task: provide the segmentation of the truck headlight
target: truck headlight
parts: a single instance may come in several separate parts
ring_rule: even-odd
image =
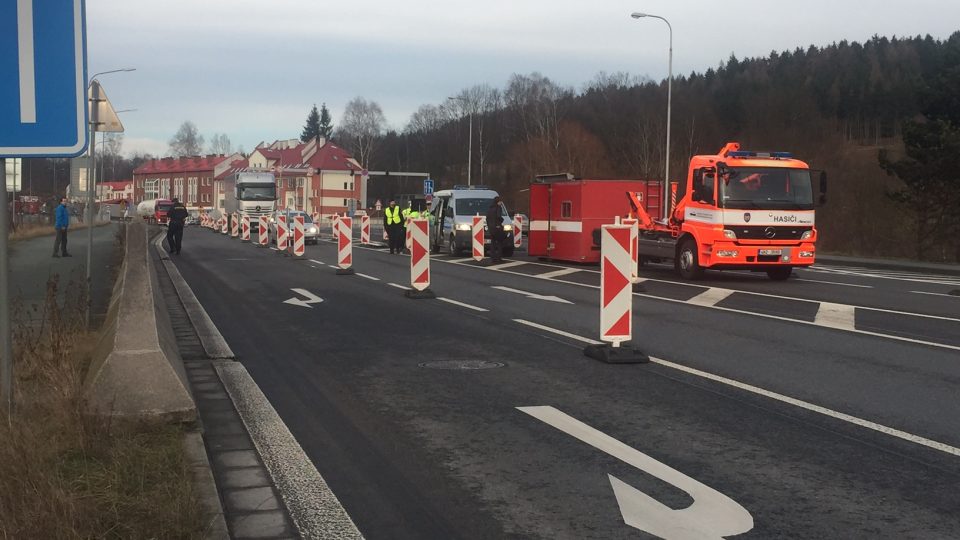
[[[738,238],[737,237],[734,231],[729,229],[724,229],[723,231],[723,235],[725,239],[735,240]]]
[[[813,237],[813,230],[808,230],[803,232],[800,238],[800,240],[807,240]]]
[[[469,223],[459,223],[461,224],[457,224],[456,229],[460,231],[471,231],[473,226]]]

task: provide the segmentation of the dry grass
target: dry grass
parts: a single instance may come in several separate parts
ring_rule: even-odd
[[[202,538],[204,521],[184,454],[182,429],[175,426],[116,426],[82,413],[82,382],[90,363],[97,336],[83,332],[84,287],[71,283],[64,287],[65,295],[58,295],[59,277],[49,280],[45,304],[27,311],[22,305],[14,305],[17,321],[15,334],[16,412],[11,425],[0,419],[0,539],[173,538]],[[40,323],[25,323],[28,318]]]
[[[30,224],[18,225],[16,230],[8,234],[8,238],[11,243],[27,240],[38,237],[45,236],[51,236],[55,234],[55,229],[52,225]],[[88,228],[86,223],[71,223],[70,227],[70,231],[84,230]],[[96,227],[107,225],[111,222],[99,222],[94,225]]]

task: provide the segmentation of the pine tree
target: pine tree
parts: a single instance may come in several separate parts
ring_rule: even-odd
[[[315,104],[314,104],[308,116],[300,138],[302,142],[306,142],[317,137],[321,134],[320,125],[320,115]]]
[[[333,131],[332,120],[330,113],[324,102],[321,107],[319,123],[318,129],[319,135],[326,139],[330,139]]]

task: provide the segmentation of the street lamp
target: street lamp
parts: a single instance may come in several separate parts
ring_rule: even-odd
[[[667,24],[669,31],[668,81],[668,99],[667,110],[666,137],[665,176],[662,191],[661,204],[663,211],[662,217],[665,221],[669,218],[667,198],[669,185],[670,158],[671,122],[672,77],[672,27],[667,19],[661,16],[638,12],[634,12],[630,16],[635,19],[646,18],[653,18],[662,20]]]
[[[86,278],[88,290],[88,300],[85,319],[87,330],[90,326],[90,301],[92,289],[91,282],[92,257],[93,245],[93,228],[95,215],[94,211],[95,201],[95,180],[93,176],[95,169],[94,165],[96,140],[95,136],[99,122],[94,118],[98,105],[88,96],[88,109],[90,114],[89,123],[90,134],[89,143],[89,160],[87,166],[87,210],[88,228],[86,272]],[[96,73],[88,79],[87,91],[89,92],[93,82],[100,76],[115,73],[136,71],[136,68],[120,68]]]
[[[468,154],[468,164],[467,185],[472,186],[472,110],[468,109],[469,121]],[[460,101],[466,109],[467,105],[467,101],[465,97],[461,96],[459,97],[448,97],[448,100]]]

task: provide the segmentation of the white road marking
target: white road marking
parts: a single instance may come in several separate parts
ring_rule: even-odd
[[[388,286],[404,290],[411,290],[411,288],[406,286],[394,283],[388,283]]]
[[[549,332],[576,340],[589,344],[602,344],[602,342],[587,338],[586,338],[554,328],[537,323],[521,319],[513,319],[514,322]]]
[[[942,296],[960,299],[960,296],[956,295],[953,295],[945,293],[938,293],[922,291],[909,291],[910,293],[928,295],[938,296]]]
[[[441,260],[444,262],[448,262],[454,264],[461,264],[474,261],[475,260],[471,257],[472,258],[452,259],[445,259],[447,260],[441,259],[434,259],[437,260]]]
[[[847,305],[822,302],[815,317],[815,323],[822,326],[845,330],[851,330],[855,329],[855,308]]]
[[[20,121],[23,124],[36,123],[36,83],[35,70],[33,0],[17,0],[17,23],[18,45],[19,77]]]
[[[743,390],[788,404],[891,436],[960,457],[960,448],[952,446],[877,423],[866,420],[781,394],[721,376],[651,356],[651,362],[667,367]],[[601,342],[528,321],[517,319],[512,319],[516,322],[560,335],[589,344],[600,344]]]
[[[799,278],[795,278],[790,281],[809,282],[832,285],[843,286],[861,288],[874,288],[873,286],[856,284],[845,283],[828,281]]]
[[[362,535],[344,508],[264,394],[242,364],[235,362],[217,362],[214,366],[244,423],[292,518],[301,538],[337,538],[362,540]]]
[[[515,289],[503,286],[490,286],[492,288],[506,292],[523,295],[528,298],[567,304],[572,304],[574,303],[556,296],[550,295],[542,295],[525,291]]]
[[[274,247],[270,247],[271,250],[275,251],[279,251],[278,248]]]
[[[335,269],[339,269],[339,266],[335,265],[326,265],[330,268]]]
[[[755,523],[750,513],[730,497],[690,477],[598,430],[550,406],[530,407],[516,407],[521,411],[589,445],[687,493],[694,500],[689,507],[675,510],[668,507],[644,493],[609,474],[608,478],[618,503],[624,522],[630,526],[663,538],[700,540],[709,538],[718,539],[750,531]]]
[[[711,287],[707,290],[688,300],[687,303],[700,306],[709,307],[713,307],[737,291],[727,289]]]
[[[487,312],[490,310],[475,306],[448,298],[442,297],[438,297],[437,299],[445,302],[463,307],[469,309],[480,312]]]
[[[324,262],[314,259],[309,259],[311,263],[312,262],[322,266],[326,264]]]
[[[288,299],[282,302],[287,304],[296,305],[312,309],[312,304],[323,302],[323,299],[317,296],[308,290],[300,288],[291,288],[292,291],[305,297],[305,299],[297,298],[296,297]]]
[[[930,274],[909,273],[901,272],[891,272],[879,270],[873,270],[861,268],[825,267],[816,267],[808,270],[824,273],[828,273],[838,275],[847,275],[880,279],[947,285],[960,285],[960,280],[946,276],[942,276]]]
[[[500,269],[508,268],[522,265],[529,264],[525,261],[510,261],[502,263],[496,264],[496,267]]]
[[[580,269],[574,268],[563,268],[563,269],[547,272],[542,274],[538,274],[536,277],[543,279],[551,279],[559,277],[578,272],[580,271]]]
[[[355,273],[355,275],[369,280],[376,281],[380,281],[380,278],[360,273]]]

